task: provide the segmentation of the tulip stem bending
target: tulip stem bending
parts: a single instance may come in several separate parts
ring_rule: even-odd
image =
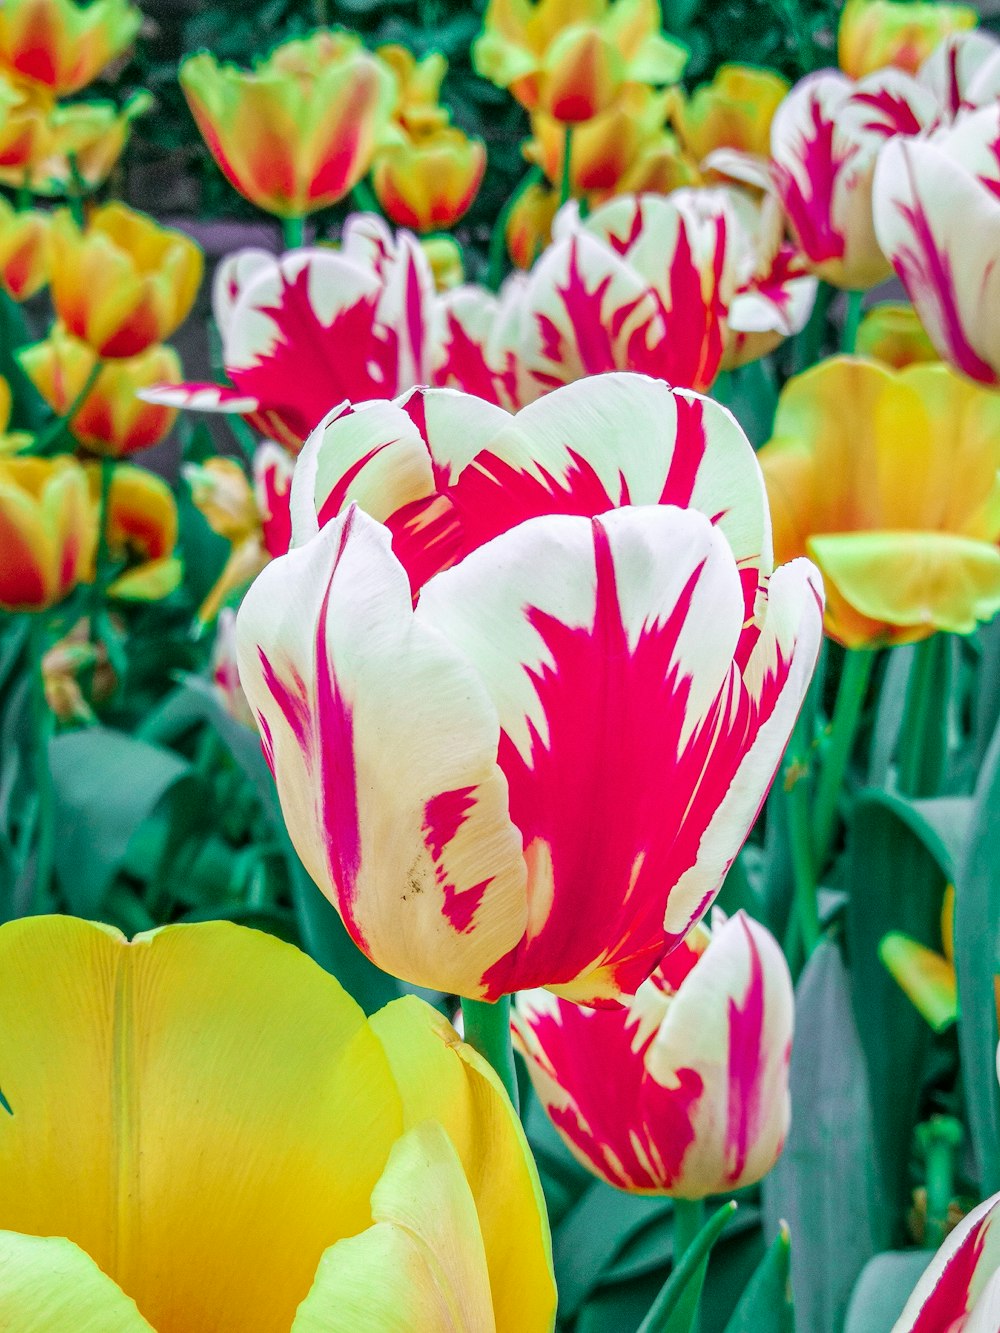
[[[45,909],[47,895],[52,875],[55,839],[55,817],[54,792],[49,759],[49,745],[53,728],[53,717],[45,694],[44,661],[48,639],[46,616],[39,614],[33,617],[30,638],[31,678],[31,713],[34,772],[37,799],[36,850],[30,913],[36,914]]]
[[[510,996],[504,996],[494,1003],[462,998],[461,1003],[464,1027],[464,1038],[492,1067],[500,1079],[516,1110],[520,1107],[511,1040],[510,1017]]]
[[[855,649],[846,652],[816,794],[814,824],[815,866],[817,874],[822,874],[834,836],[837,811],[843,780],[853,747],[876,655],[873,650]]]

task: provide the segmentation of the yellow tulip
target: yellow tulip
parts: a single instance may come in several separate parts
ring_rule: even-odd
[[[779,400],[772,439],[759,453],[771,506],[775,559],[778,564],[807,552],[822,571],[826,588],[826,630],[849,648],[920,640],[940,629],[966,634],[1000,607],[1000,397],[939,364],[916,364],[898,372],[860,357],[835,357],[790,380]]]
[[[200,285],[204,261],[199,247],[181,232],[159,226],[153,219],[115,201],[94,210],[83,230],[64,211],[56,214],[52,225],[51,294],[56,313],[68,331],[89,344],[100,357],[132,357],[169,336],[189,313]]]
[[[10,297],[17,301],[25,300],[39,291],[48,280],[50,215],[36,210],[16,211],[5,199],[0,199],[0,284]]]
[[[387,147],[375,158],[372,175],[372,183],[381,208],[394,223],[424,233],[452,227],[470,207],[480,186],[486,168],[486,150],[482,141],[468,136],[455,127],[446,127]]]
[[[447,110],[439,104],[441,84],[447,69],[447,59],[439,53],[433,52],[418,61],[405,46],[394,44],[378,47],[375,53],[377,59],[387,67],[395,79],[397,90],[393,119],[406,134],[417,135],[432,132],[448,125],[450,117]]]
[[[142,21],[141,11],[126,0],[92,0],[87,4],[78,4],[70,0],[6,0],[0,11],[0,62],[21,80],[45,90],[55,97],[62,97],[77,91],[93,81],[106,65],[130,46],[138,32]]]
[[[173,554],[178,534],[178,514],[175,499],[167,483],[146,469],[128,464],[116,464],[114,469],[108,497],[105,533],[109,556],[116,565],[124,565],[108,588],[109,595],[125,600],[152,601],[168,596],[178,586],[182,573],[181,564]],[[101,489],[101,467],[92,462],[87,468],[91,500],[96,515]]]
[[[906,304],[883,303],[871,308],[864,316],[857,331],[856,348],[858,353],[875,359],[893,368],[900,369],[912,364],[935,361],[940,359],[913,306]]]
[[[913,4],[900,0],[848,0],[841,12],[837,33],[838,61],[841,69],[853,79],[860,79],[877,70],[893,65],[913,75],[944,37],[976,27],[978,19],[976,9],[963,5],[917,0]]]
[[[687,152],[700,164],[715,149],[728,148],[764,157],[769,155],[771,122],[775,112],[791,88],[786,80],[770,70],[737,64],[726,64],[719,67],[711,83],[701,84],[689,98],[678,97],[674,103],[674,125]]]
[[[414,997],[394,1002],[369,1020],[333,978],[295,949],[267,935],[225,923],[171,926],[126,940],[114,929],[64,917],[35,917],[0,927],[0,1003],[9,1017],[0,1030],[3,1101],[0,1115],[0,1327],[15,1329],[100,1329],[102,1333],[313,1333],[381,1328],[546,1333],[554,1322],[555,1302],[547,1228],[539,1183],[520,1125],[494,1074],[439,1015]]]
[[[8,611],[41,611],[57,604],[89,575],[97,539],[96,515],[88,496],[86,477],[79,463],[65,456],[52,459],[0,456],[0,609]]]
[[[0,457],[17,453],[31,443],[33,436],[28,432],[8,430],[13,406],[12,392],[8,380],[0,375]]]
[[[96,453],[118,457],[131,454],[160,442],[174,425],[178,410],[137,398],[138,392],[155,384],[175,384],[181,381],[181,363],[173,348],[156,343],[135,357],[105,361],[69,423],[71,432],[78,442]],[[19,364],[56,415],[65,417],[86,387],[99,361],[92,348],[56,324],[46,339],[17,351]]]

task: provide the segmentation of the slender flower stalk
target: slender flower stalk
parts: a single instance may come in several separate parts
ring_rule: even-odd
[[[65,413],[53,420],[45,430],[36,437],[30,452],[43,456],[56,448],[62,441],[65,435],[70,433],[71,422],[95,386],[103,365],[102,360],[97,358],[82,387],[71,403]]]
[[[840,799],[844,776],[849,761],[876,657],[875,650],[862,649],[848,649],[845,656],[829,733],[816,790],[813,821],[816,871],[821,874],[827,859],[834,836],[838,803]]]
[[[36,850],[30,911],[34,914],[44,910],[52,876],[55,839],[55,817],[54,790],[49,760],[49,744],[52,736],[54,719],[46,698],[44,670],[44,658],[48,644],[47,616],[36,612],[32,617],[29,640],[31,701],[31,724],[34,776],[37,797]]]
[[[487,1060],[499,1077],[515,1109],[519,1109],[519,1097],[511,1038],[510,1011],[510,997],[506,995],[493,1003],[463,998],[461,1003],[464,1029],[464,1039]]]

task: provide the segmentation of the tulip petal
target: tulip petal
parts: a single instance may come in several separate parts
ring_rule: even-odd
[[[948,1333],[952,1330],[977,1328],[977,1333],[985,1333],[996,1324],[983,1322],[977,1326],[968,1316],[974,1311],[978,1317],[980,1297],[986,1296],[985,1305],[995,1304],[997,1293],[992,1280],[1000,1264],[1000,1197],[998,1193],[968,1213],[949,1235],[922,1276],[891,1333]]]
[[[0,930],[0,1005],[8,1018],[0,1029],[0,1227],[35,1234],[68,1236],[130,1295],[154,1328],[192,1333],[265,1333],[290,1325],[294,1311],[308,1291],[321,1255],[332,1243],[369,1225],[369,1196],[401,1127],[400,1101],[382,1049],[360,1010],[333,979],[298,951],[267,935],[221,923],[170,927],[127,941],[116,931],[69,918],[52,917],[13,921]]]
[[[51,539],[46,531],[39,503],[14,484],[9,485],[0,474],[0,548],[3,552],[3,559],[0,563],[0,605],[8,610],[37,609],[48,606],[56,594],[57,584],[56,556]]]
[[[867,618],[911,630],[917,638],[939,629],[966,634],[1000,610],[1000,553],[994,545],[945,532],[916,532],[876,531],[810,536],[806,547],[832,586],[854,610]]]
[[[382,1042],[403,1098],[404,1125],[408,1127],[430,1119],[441,1122],[458,1154],[474,1198],[485,1246],[498,1333],[550,1328],[556,1300],[545,1208],[537,1173],[518,1117],[492,1068],[469,1046],[459,1040],[452,1026],[441,1016],[431,1027],[424,1007],[411,997],[390,1003],[369,1021]]]
[[[879,958],[913,1004],[935,1032],[943,1032],[956,1021],[958,1009],[956,972],[954,966],[948,960],[911,937],[898,932],[890,932],[879,943]]]
[[[507,813],[506,783],[496,761],[499,726],[496,710],[468,662],[414,614],[406,573],[389,549],[389,532],[353,506],[346,515],[329,523],[310,541],[270,564],[255,582],[238,615],[240,680],[255,711],[293,841],[308,870],[338,908],[354,940],[383,968],[410,981],[469,995],[482,994],[482,972],[517,941],[524,927],[524,872],[520,838]]]
[[[315,1284],[295,1317],[292,1333],[395,1333],[494,1333],[495,1326],[484,1246],[474,1202],[458,1156],[442,1126],[428,1120],[406,1133],[392,1148],[387,1167],[372,1194],[373,1227],[359,1235],[339,1242],[323,1255]],[[521,1328],[537,1327],[527,1320]]]
[[[249,413],[258,409],[260,405],[258,398],[242,393],[228,386],[207,382],[189,382],[181,384],[159,384],[140,390],[137,396],[147,402],[178,408],[219,413]]]
[[[22,1333],[93,1333],[153,1333],[150,1325],[141,1316],[133,1301],[77,1246],[63,1238],[30,1236],[11,1232],[0,1232],[0,1327]]]

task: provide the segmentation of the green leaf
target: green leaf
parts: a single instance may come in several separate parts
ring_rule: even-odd
[[[676,1264],[662,1289],[639,1328],[638,1333],[690,1333],[694,1323],[709,1256],[714,1245],[737,1208],[735,1201],[730,1201],[718,1209],[702,1228]]]
[[[940,914],[947,874],[940,861],[950,865],[950,851],[913,804],[880,790],[868,790],[857,798],[849,830],[846,880],[850,893],[845,916],[853,1005],[868,1072],[879,1168],[882,1174],[893,1227],[898,1230],[909,1201],[908,1164],[930,1034],[927,1025],[881,962],[879,949],[884,936],[899,932],[940,953]]]
[[[100,912],[105,892],[125,856],[131,837],[174,783],[190,770],[186,761],[173,752],[102,726],[55,736],[50,746],[50,761],[55,794],[58,835],[55,852],[56,871],[71,911],[90,918]]]
[[[977,784],[967,849],[956,876],[955,953],[959,1003],[959,1040],[968,1117],[982,1196],[1000,1190],[1000,1100],[996,1078],[997,1024],[995,980],[1000,972],[1000,941],[997,936],[1000,919],[1000,861],[997,856],[997,830],[1000,826],[1000,729],[998,725]]]
[[[773,1234],[786,1222],[792,1239],[791,1269],[798,1327],[809,1333],[839,1333],[854,1281],[870,1257],[884,1246],[884,1226],[873,1140],[873,1127],[865,1063],[851,1006],[847,974],[837,944],[824,939],[813,953],[796,988],[796,1029],[790,1066],[791,1130],[782,1156],[763,1184],[765,1211]]]
[[[782,1222],[779,1232],[744,1292],[732,1317],[726,1325],[725,1333],[794,1333],[794,1312],[790,1281],[790,1239],[787,1226]]]
[[[931,1256],[927,1251],[911,1250],[878,1254],[866,1265],[855,1286],[848,1311],[844,1333],[890,1333],[903,1310],[906,1302],[929,1263]]]

